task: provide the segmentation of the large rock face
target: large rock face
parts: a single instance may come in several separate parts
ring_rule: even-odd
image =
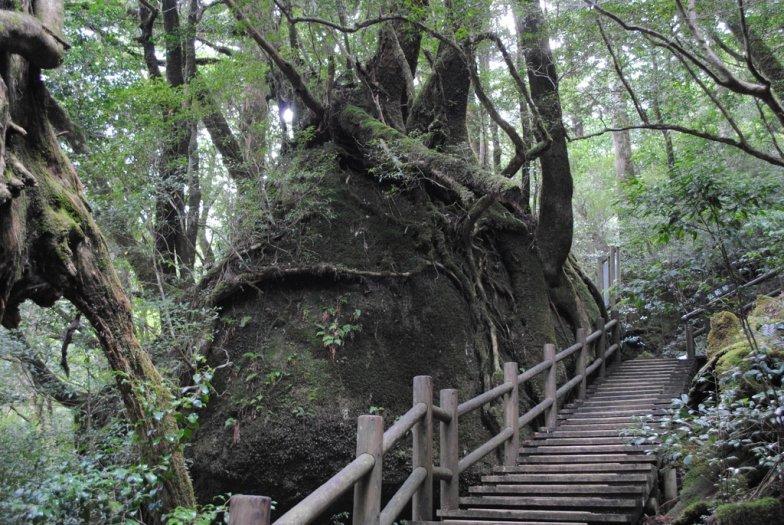
[[[575,264],[568,263],[559,289],[547,288],[532,238],[524,231],[507,231],[488,222],[466,243],[455,227],[462,212],[439,200],[437,191],[415,182],[401,184],[393,175],[359,174],[338,165],[328,146],[295,161],[276,190],[278,229],[264,232],[265,242],[215,271],[210,282],[212,295],[223,310],[210,358],[215,365],[231,360],[232,364],[215,374],[216,395],[205,410],[191,454],[196,487],[203,499],[228,491],[270,495],[284,510],[319,485],[354,457],[356,416],[365,413],[381,413],[387,426],[410,407],[412,377],[423,374],[433,376],[435,390],[458,387],[462,401],[500,382],[502,361],[517,360],[523,368],[540,362],[544,342],[571,343],[576,326],[593,326],[601,312]],[[461,419],[464,454],[498,428],[497,407]],[[409,474],[407,442],[385,457],[385,479],[391,488]],[[521,399],[532,406],[539,400],[539,383],[527,385]]]

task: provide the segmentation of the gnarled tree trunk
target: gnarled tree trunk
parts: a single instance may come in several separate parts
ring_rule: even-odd
[[[171,475],[162,481],[167,506],[193,505],[195,500],[181,450],[166,438],[177,435],[177,426],[170,412],[171,395],[147,354],[140,347],[133,330],[130,304],[115,274],[107,247],[84,198],[80,181],[71,163],[60,148],[46,103],[50,96],[41,78],[41,68],[55,68],[61,63],[67,46],[61,35],[63,11],[61,1],[33,1],[34,11],[0,10],[0,227],[0,317],[4,326],[12,328],[20,324],[19,305],[29,299],[42,306],[51,306],[60,296],[70,300],[93,325],[116,380],[128,417],[136,426],[146,461],[157,464],[170,457]],[[158,411],[167,415],[156,420],[152,414]]]

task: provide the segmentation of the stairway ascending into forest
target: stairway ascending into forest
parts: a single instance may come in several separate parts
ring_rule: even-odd
[[[460,509],[440,512],[442,523],[458,525],[501,523],[516,524],[637,523],[655,486],[657,477],[655,443],[644,446],[633,445],[629,429],[642,426],[641,419],[654,422],[667,412],[671,399],[683,392],[689,379],[692,361],[671,359],[638,359],[623,362],[590,388],[586,400],[572,403],[559,411],[557,425],[554,430],[541,429],[521,446],[516,466],[496,466],[491,473],[482,477],[482,484],[470,488],[468,496],[460,498]]]

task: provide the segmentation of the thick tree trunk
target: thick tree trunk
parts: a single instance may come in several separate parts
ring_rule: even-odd
[[[551,51],[543,13],[538,0],[520,0],[519,5],[522,12],[526,64],[531,95],[552,138],[552,144],[540,158],[542,173],[542,187],[536,238],[546,277],[551,286],[560,283],[561,271],[571,249],[573,233],[573,221],[572,200],[573,186],[567,148],[566,136],[558,90],[558,79]]]
[[[0,165],[5,176],[0,183],[0,317],[4,326],[12,328],[20,323],[19,305],[29,298],[41,306],[50,306],[61,296],[71,301],[93,325],[110,367],[114,372],[127,414],[139,433],[145,461],[158,465],[168,457],[171,475],[162,480],[167,508],[196,503],[180,446],[167,439],[177,436],[177,427],[170,409],[171,394],[148,356],[140,347],[133,330],[130,303],[121,288],[104,240],[81,193],[81,184],[73,167],[60,148],[46,111],[47,91],[41,80],[40,68],[57,67],[65,50],[59,38],[62,9],[61,2],[58,9],[45,11],[46,16],[41,21],[26,13],[0,10],[0,133]],[[5,19],[19,21],[25,32],[13,34],[14,27],[4,24]],[[160,418],[153,417],[154,412],[165,414]]]

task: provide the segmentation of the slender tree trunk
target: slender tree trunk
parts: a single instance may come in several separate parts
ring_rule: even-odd
[[[613,142],[615,157],[615,168],[616,176],[619,181],[628,181],[636,177],[636,172],[632,156],[632,151],[630,131],[626,129],[622,131],[616,131],[612,133]],[[612,91],[613,98],[612,103],[612,117],[613,127],[620,128],[628,127],[631,123],[626,110],[626,104],[623,94],[623,88],[617,81]]]
[[[543,13],[537,0],[520,0],[524,33],[523,42],[531,95],[552,137],[550,148],[539,158],[542,171],[542,190],[536,236],[539,250],[548,283],[553,286],[559,284],[562,269],[571,249],[573,230],[572,196],[573,190],[566,139],[558,88],[558,78],[552,56]]]
[[[651,61],[653,78],[652,89],[652,98],[651,102],[652,108],[656,122],[663,123],[663,117],[660,104],[659,73],[659,67],[655,49],[651,56]],[[669,172],[672,173],[674,170],[676,161],[672,139],[670,131],[666,130],[662,130],[662,136],[664,141],[666,158]]]

